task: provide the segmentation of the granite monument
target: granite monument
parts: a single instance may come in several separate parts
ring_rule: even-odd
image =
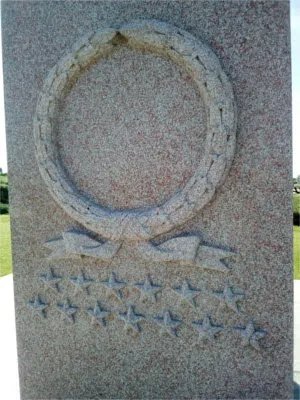
[[[2,21],[5,99],[9,168],[16,312],[20,378],[22,399],[97,399],[120,398],[138,399],[213,398],[290,398],[292,391],[292,314],[291,143],[289,1],[138,1],[13,2],[2,2]]]

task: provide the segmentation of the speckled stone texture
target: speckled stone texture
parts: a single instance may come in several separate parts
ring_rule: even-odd
[[[292,214],[289,1],[210,1],[87,1],[2,2],[2,20],[6,123],[8,150],[15,295],[20,378],[22,399],[85,399],[132,398],[167,399],[179,398],[286,399],[292,397]],[[111,214],[120,216],[121,233],[115,220],[107,235],[98,233],[93,217],[74,218],[84,206],[73,214],[72,204],[59,204],[58,180],[50,189],[44,174],[53,173],[52,164],[41,165],[41,146],[37,145],[36,132],[41,116],[37,111],[44,83],[52,68],[74,50],[74,44],[102,28],[112,27],[116,29],[141,19],[162,21],[186,32],[212,50],[232,86],[236,105],[236,147],[233,158],[227,153],[224,166],[219,152],[207,154],[209,116],[205,99],[192,72],[172,58],[172,48],[168,54],[128,46],[125,33],[114,38],[109,52],[83,69],[69,87],[62,101],[57,105],[51,140],[41,135],[46,152],[56,151],[54,158],[79,195],[104,210],[104,222],[97,213],[103,231]],[[201,180],[199,165],[206,165],[208,157],[229,174],[220,180],[221,173],[204,176],[203,203],[179,198],[195,175]],[[228,118],[225,104],[215,104],[221,111],[221,125]],[[130,230],[131,214],[142,224]],[[233,123],[230,131],[224,130],[229,144],[234,132]],[[159,229],[159,218],[165,218],[169,226]],[[176,209],[176,201],[168,208],[168,200],[178,197],[180,205]],[[148,212],[154,222],[147,225]],[[187,203],[191,214],[184,214]],[[181,215],[190,215],[184,223]],[[178,58],[191,56],[182,52]],[[71,199],[74,193],[66,186]],[[94,210],[85,209],[89,216]]]

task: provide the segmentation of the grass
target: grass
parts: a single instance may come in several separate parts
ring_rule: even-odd
[[[9,212],[9,205],[4,203],[1,203],[0,201],[0,214],[8,214]]]
[[[300,226],[295,226],[293,227],[294,229],[294,279],[300,279]]]
[[[10,217],[7,213],[7,215],[0,215],[0,277],[12,273],[12,268],[11,245],[10,222]]]
[[[8,183],[8,178],[7,174],[0,174],[0,184],[6,185],[7,187]]]
[[[294,194],[293,197],[293,209],[294,213],[296,212],[300,213],[300,194]]]
[[[0,214],[6,214],[9,212],[8,207],[8,179],[7,175],[0,174]]]
[[[299,226],[300,224],[300,194],[294,194],[293,197],[293,224],[297,226]]]

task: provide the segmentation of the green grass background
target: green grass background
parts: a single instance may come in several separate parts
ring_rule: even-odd
[[[0,215],[0,277],[8,274],[12,272],[11,244],[10,223],[10,218],[8,214],[4,214],[6,215]]]
[[[293,227],[294,229],[294,278],[296,279],[300,279],[300,228],[299,226],[295,226]]]
[[[2,197],[1,193],[3,188],[7,191],[8,187],[8,179],[7,175],[0,174],[0,189],[1,187],[0,194],[0,214],[8,214],[9,210],[8,204],[6,204],[6,202]]]
[[[296,212],[300,213],[300,194],[294,194],[293,197],[293,208],[294,212]]]
[[[8,185],[8,176],[3,174],[0,174],[0,184],[7,185]]]

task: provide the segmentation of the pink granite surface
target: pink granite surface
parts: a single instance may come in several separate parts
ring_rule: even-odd
[[[291,146],[289,1],[168,1],[14,2],[2,2],[3,56],[12,228],[15,296],[21,396],[25,399],[158,398],[267,398],[290,399],[292,391],[292,311]],[[140,259],[130,244],[124,243],[115,258],[107,262],[88,257],[50,261],[44,243],[70,228],[83,228],[67,215],[51,196],[39,172],[34,152],[33,121],[39,92],[49,71],[82,35],[100,28],[120,25],[138,18],[157,19],[175,25],[207,43],[216,55],[233,86],[238,112],[237,149],[229,175],[212,200],[193,220],[157,241],[161,242],[177,235],[199,235],[203,244],[235,252],[236,256],[227,263],[230,270],[227,274],[178,263],[163,263]],[[134,53],[122,48],[100,65],[96,65],[81,77],[61,109],[57,141],[63,166],[79,189],[107,207],[118,208],[144,207],[162,202],[183,186],[202,156],[205,117],[202,101],[189,77],[169,61],[154,55]],[[256,329],[266,333],[259,339],[260,351],[249,342],[244,348],[242,330],[253,319]],[[206,315],[210,315],[212,325],[222,329],[207,341],[199,341],[199,327],[203,326]],[[221,294],[228,283],[234,293],[242,293],[237,312],[215,293]],[[149,274],[154,285],[164,287],[157,294],[157,301],[143,295],[137,284],[144,282]],[[175,337],[161,324],[164,311],[172,312],[171,321],[182,321]],[[98,300],[109,313],[104,326],[91,317],[89,309],[93,310]],[[148,317],[126,330],[124,316],[131,304],[135,305],[133,313]],[[177,293],[187,279],[190,289],[199,290],[194,303]],[[124,282],[120,296],[106,285],[112,272],[116,274],[117,282]],[[58,280],[58,288],[49,285],[43,276],[52,269]],[[73,282],[81,270],[93,282],[80,286]],[[121,103],[120,91],[129,100]],[[136,112],[142,117],[138,122],[134,118]],[[101,73],[108,78],[101,83]],[[121,121],[130,125],[124,130]],[[67,305],[74,308],[65,313]],[[133,66],[137,72],[128,71]]]

